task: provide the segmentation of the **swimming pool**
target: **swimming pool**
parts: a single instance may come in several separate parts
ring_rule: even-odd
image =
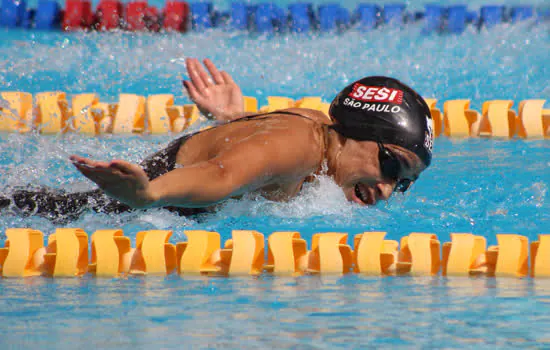
[[[166,348],[247,348],[270,347],[313,348],[346,347],[547,347],[549,284],[545,279],[495,279],[485,278],[401,277],[373,278],[359,275],[287,278],[264,275],[258,278],[191,278],[172,275],[166,278],[95,279],[88,276],[80,279],[5,279],[0,282],[0,315],[3,349],[35,346],[99,348],[161,347]],[[50,33],[0,29],[0,82],[2,89],[35,93],[57,89],[71,93],[95,91],[107,102],[123,92],[143,94],[173,93],[181,104],[189,100],[181,91],[180,77],[184,74],[184,57],[209,57],[232,74],[247,96],[255,96],[264,104],[267,96],[321,96],[328,101],[346,84],[366,74],[388,74],[408,82],[424,96],[446,100],[471,97],[473,107],[480,111],[483,100],[512,98],[517,104],[525,98],[550,98],[548,55],[550,44],[548,24],[521,23],[480,32],[470,29],[460,36],[420,36],[420,26],[363,33],[352,30],[340,35],[280,36],[264,39],[251,35],[214,31],[202,34],[169,35],[114,33]],[[405,196],[395,196],[389,202],[367,210],[348,203],[329,179],[321,178],[290,203],[273,203],[260,198],[231,201],[212,214],[197,218],[182,218],[161,209],[113,216],[90,213],[62,226],[41,218],[0,214],[0,233],[11,227],[33,227],[49,235],[58,227],[82,227],[90,234],[99,228],[120,228],[133,239],[139,230],[173,229],[173,241],[183,241],[183,229],[217,230],[227,240],[233,229],[253,229],[268,235],[275,231],[296,230],[309,242],[316,232],[346,232],[351,235],[366,231],[387,231],[389,239],[398,239],[412,232],[435,232],[442,243],[449,241],[451,232],[470,232],[487,237],[488,244],[496,244],[495,233],[518,233],[534,241],[539,233],[549,233],[550,215],[548,196],[550,158],[548,141],[450,140],[442,137],[436,141],[433,165]],[[58,137],[9,134],[0,135],[0,182],[2,188],[30,183],[75,190],[92,188],[67,161],[68,154],[76,153],[101,159],[120,158],[137,161],[169,142],[167,137],[144,136],[87,138],[77,135]]]

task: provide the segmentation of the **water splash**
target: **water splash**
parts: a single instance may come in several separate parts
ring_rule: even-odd
[[[419,24],[408,26],[406,30],[384,28],[366,33],[353,29],[341,35],[320,34],[301,36],[284,35],[262,40],[252,35],[215,30],[202,34],[167,35],[119,33],[52,33],[8,31],[2,33],[1,52],[9,52],[10,59],[0,61],[0,83],[6,89],[32,92],[60,90],[72,93],[96,91],[104,102],[115,101],[119,93],[173,93],[178,104],[191,102],[181,87],[185,57],[208,57],[233,75],[242,86],[244,94],[258,97],[262,105],[270,94],[297,97],[318,95],[329,101],[346,84],[364,75],[377,74],[392,75],[409,83],[426,96],[433,96],[440,99],[473,98],[473,106],[479,110],[482,100],[497,98],[520,99],[549,96],[550,67],[545,60],[550,48],[547,24],[527,22],[515,25],[505,24],[479,33],[471,27],[461,36],[421,36]],[[392,198],[389,203],[366,209],[346,202],[341,192],[331,180],[321,177],[305,187],[301,195],[287,203],[274,203],[261,198],[249,197],[222,205],[216,213],[194,218],[183,218],[162,210],[130,213],[119,216],[87,214],[72,224],[96,228],[103,224],[128,228],[132,234],[141,228],[172,227],[178,232],[188,228],[206,228],[221,231],[225,238],[230,237],[230,228],[249,228],[264,229],[266,235],[275,229],[300,230],[306,237],[316,232],[339,230],[354,233],[370,230],[387,230],[391,239],[413,231],[435,232],[445,241],[451,232],[473,232],[493,239],[495,233],[505,230],[527,234],[532,238],[550,225],[547,191],[550,162],[546,143],[540,142],[472,140],[452,141],[441,139],[435,143],[434,162],[406,196]],[[86,138],[78,135],[51,137],[12,134],[0,136],[0,143],[6,152],[0,152],[0,190],[30,183],[75,191],[91,189],[93,185],[82,177],[67,160],[68,155],[74,153],[102,160],[118,158],[136,162],[167,144],[171,137],[150,137],[146,136]],[[53,228],[45,219],[1,215],[0,229],[20,225]],[[210,123],[192,126],[190,132]]]

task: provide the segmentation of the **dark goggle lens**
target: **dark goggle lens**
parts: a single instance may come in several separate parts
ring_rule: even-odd
[[[381,172],[383,177],[396,181],[395,191],[404,192],[408,190],[412,184],[414,180],[409,179],[405,178],[400,178],[403,168],[402,164],[395,154],[386,148],[380,143],[378,143],[379,147],[379,160],[381,168]]]
[[[379,161],[381,168],[381,172],[384,177],[392,180],[397,181],[402,170],[402,165],[398,158],[396,157],[394,153],[387,149],[379,142]]]
[[[402,192],[402,193],[407,191],[411,186],[413,182],[411,179],[402,179],[398,181],[396,185],[395,191]]]

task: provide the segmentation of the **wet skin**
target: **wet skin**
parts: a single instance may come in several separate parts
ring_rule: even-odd
[[[372,205],[391,196],[396,180],[382,178],[378,156],[379,149],[376,142],[348,140],[325,126],[331,122],[322,112],[306,109],[288,109],[310,119],[276,113],[267,118],[246,120],[225,124],[198,134],[189,139],[180,149],[177,156],[177,163],[182,166],[150,182],[140,166],[120,160],[101,162],[77,156],[70,156],[73,163],[82,174],[94,182],[109,195],[135,208],[144,208],[170,206],[189,207],[209,207],[226,199],[252,192],[260,193],[268,199],[277,201],[288,200],[299,192],[304,182],[310,179],[312,175],[320,173],[324,162],[327,166],[327,173],[342,188],[347,199],[362,205]],[[413,153],[398,146],[384,145],[400,158],[405,166],[401,177],[413,177],[419,174],[424,168],[418,157]]]
[[[246,193],[258,192],[270,200],[287,200],[299,192],[304,182],[312,179],[312,175],[319,174],[325,163],[327,175],[332,176],[337,184],[341,186],[348,200],[364,205],[372,205],[379,201],[389,198],[395,187],[395,180],[382,177],[378,156],[379,148],[376,142],[348,140],[325,126],[332,123],[330,118],[321,112],[309,109],[296,108],[286,110],[300,114],[307,118],[274,113],[268,117],[228,123],[200,133],[188,139],[179,151],[175,162],[183,166],[151,181],[139,166],[122,160],[107,162],[96,161],[78,156],[70,156],[73,163],[80,172],[94,182],[109,195],[134,208],[143,208],[169,206],[198,208],[211,206],[226,199],[240,196]],[[183,82],[186,91],[204,115],[222,122],[232,121],[245,115],[242,91],[227,72],[220,70],[209,60],[205,59],[202,64],[196,58],[188,58],[185,63],[189,79]],[[415,178],[424,168],[418,157],[411,152],[395,145],[384,145],[404,163],[401,178]]]

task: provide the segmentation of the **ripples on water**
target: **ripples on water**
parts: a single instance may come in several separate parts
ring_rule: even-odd
[[[119,93],[174,93],[178,104],[189,102],[180,87],[185,57],[210,57],[221,67],[230,72],[241,85],[246,95],[257,96],[262,103],[268,95],[304,96],[320,94],[328,102],[341,87],[364,75],[383,74],[396,76],[411,84],[426,96],[435,96],[441,100],[469,97],[477,109],[485,99],[500,98],[520,99],[550,96],[550,67],[545,63],[550,47],[547,25],[527,22],[519,25],[503,25],[494,30],[477,33],[471,28],[461,36],[420,36],[420,25],[410,25],[407,31],[383,29],[368,33],[353,31],[337,36],[325,35],[311,37],[279,36],[262,41],[252,35],[214,31],[204,34],[182,35],[160,35],[117,33],[73,33],[7,32],[9,39],[0,42],[12,59],[0,61],[0,70],[5,88],[32,92],[60,90],[72,93],[95,91],[106,101],[114,101]],[[340,191],[329,179],[321,178],[290,203],[274,203],[254,198],[243,201],[231,201],[216,214],[197,219],[180,218],[161,210],[104,217],[100,221],[97,214],[89,214],[72,223],[92,230],[106,224],[128,228],[131,235],[143,228],[174,228],[179,238],[182,229],[198,227],[220,230],[226,239],[232,227],[264,229],[266,234],[280,228],[300,230],[307,237],[319,230],[338,230],[353,233],[371,229],[388,230],[390,237],[395,238],[412,231],[434,232],[448,238],[449,232],[464,231],[486,235],[491,242],[497,232],[513,230],[534,237],[545,229],[548,219],[548,147],[545,142],[451,141],[441,139],[436,142],[433,166],[423,175],[410,194],[396,197],[374,209],[365,209],[346,203]],[[61,138],[12,135],[3,135],[2,144],[11,151],[0,154],[1,182],[4,187],[32,183],[74,190],[90,189],[92,184],[80,177],[67,160],[68,154],[75,153],[105,160],[119,158],[136,162],[166,144],[168,137],[108,137],[91,139],[70,135]],[[2,216],[0,223],[3,228],[13,225],[37,225],[54,230],[54,225],[43,219]]]
[[[157,93],[174,93],[182,102],[186,100],[181,91],[180,79],[184,73],[184,58],[189,57],[210,57],[222,68],[230,72],[242,86],[245,94],[258,97],[264,102],[267,95],[301,96],[308,95],[321,95],[328,101],[346,84],[365,75],[384,74],[394,76],[412,85],[425,96],[433,96],[443,100],[454,98],[472,98],[479,107],[483,99],[508,98],[518,101],[525,98],[550,96],[550,88],[546,82],[550,76],[550,67],[545,63],[550,46],[548,25],[527,22],[517,25],[502,25],[492,30],[479,33],[471,27],[461,36],[420,36],[420,25],[409,25],[406,31],[388,28],[366,33],[352,30],[341,35],[299,36],[276,36],[268,40],[260,40],[252,34],[226,33],[217,30],[206,34],[176,35],[113,33],[66,34],[31,32],[7,32],[8,39],[0,43],[0,47],[12,58],[0,61],[1,81],[4,89],[19,89],[32,92],[58,89],[73,93],[96,91],[109,102],[122,92],[150,94]]]
[[[188,278],[133,278],[129,280],[74,279],[55,280],[40,278],[3,281],[0,286],[3,297],[0,301],[0,318],[9,332],[5,332],[0,342],[11,348],[39,346],[64,348],[215,348],[219,347],[238,348],[377,348],[381,347],[418,348],[546,347],[550,341],[545,331],[549,325],[550,284],[544,280],[449,278],[365,278],[358,276],[348,276],[343,278],[319,277],[285,278],[279,277],[216,279]]]

